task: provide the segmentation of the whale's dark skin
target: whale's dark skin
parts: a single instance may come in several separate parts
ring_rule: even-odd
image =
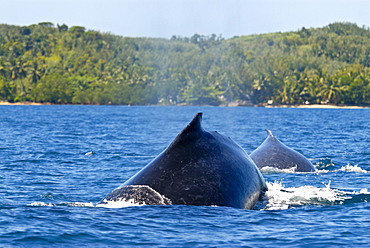
[[[206,131],[201,127],[202,113],[198,113],[190,123],[181,132],[168,147],[151,162],[129,180],[106,196],[99,204],[103,204],[109,201],[119,201],[132,199],[137,203],[142,203],[154,205],[184,205],[225,206],[238,208],[251,209],[255,206],[260,197],[267,189],[265,182],[260,172],[248,155],[241,147],[229,138],[222,135],[215,131]]]
[[[260,169],[264,167],[271,167],[281,169],[288,169],[296,167],[295,172],[314,172],[315,168],[309,160],[301,154],[285,145],[281,142],[274,136],[270,130],[267,130],[268,136],[262,144],[255,150],[250,154],[250,156],[257,166]]]

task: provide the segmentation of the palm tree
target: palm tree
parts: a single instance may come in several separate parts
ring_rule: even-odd
[[[288,76],[283,79],[283,85],[281,89],[277,90],[278,93],[277,100],[281,101],[281,103],[286,104],[292,104],[297,102],[299,97],[299,91],[296,78],[293,76]]]
[[[18,84],[19,91],[20,91],[18,95],[20,100],[25,100],[26,91],[24,81],[28,73],[28,66],[26,62],[21,58],[23,57],[19,57],[15,59],[14,59],[9,62],[9,67],[10,79]]]
[[[269,95],[269,90],[271,81],[269,76],[267,76],[262,73],[261,73],[257,75],[253,81],[252,86],[252,90],[251,94],[252,102],[257,103],[265,102],[271,99],[267,99],[267,98],[272,95]]]
[[[363,101],[369,103],[370,99],[370,75],[368,73],[362,72],[356,77],[355,81],[359,81],[362,82],[362,86],[363,88],[362,92],[361,97]]]
[[[342,99],[343,93],[347,90],[348,86],[341,83],[341,78],[334,77],[332,76],[333,77],[328,77],[322,86],[321,90],[319,94],[323,99],[334,104],[338,104]]]
[[[7,68],[5,60],[4,60],[0,58],[0,76],[6,77],[8,70],[7,72]]]
[[[349,101],[356,104],[366,104],[370,103],[370,75],[366,72],[361,72],[351,83],[348,88],[348,91]]]
[[[45,62],[43,59],[37,58],[30,61],[28,61],[28,73],[31,78],[31,82],[32,84],[36,84],[44,74],[45,72]]]

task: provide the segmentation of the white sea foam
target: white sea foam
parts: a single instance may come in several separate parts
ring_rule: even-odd
[[[354,172],[363,173],[368,173],[368,171],[361,168],[357,165],[352,166],[349,164],[346,165],[341,167],[338,171]]]
[[[52,207],[57,205],[55,204],[49,203],[39,202],[34,202],[30,204],[27,205],[30,206],[43,206]]]
[[[139,206],[146,205],[145,203],[143,204],[135,203],[135,200],[133,199],[129,199],[121,201],[108,201],[104,199],[102,204],[97,204],[96,207],[113,208],[122,208],[126,207]]]
[[[330,188],[330,182],[323,188],[319,188],[312,186],[291,187],[287,188],[284,187],[281,182],[276,182],[271,183],[267,182],[268,189],[269,189],[266,193],[267,203],[264,209],[269,210],[274,210],[287,209],[293,207],[307,205],[331,205],[338,204],[343,201],[347,199],[351,199],[347,192],[342,191],[335,189]]]
[[[75,207],[94,207],[94,204],[91,202],[87,203],[83,202],[73,202],[69,203],[67,202],[63,202],[57,205],[61,205]]]
[[[91,202],[87,203],[83,202],[63,202],[55,204],[55,203],[36,202],[35,202],[32,203],[27,205],[30,206],[43,206],[48,207],[63,206],[80,207],[94,207],[94,204]]]
[[[357,165],[352,165],[348,164],[344,166],[343,166],[339,169],[335,170],[321,169],[317,169],[313,172],[296,172],[296,167],[294,167],[287,169],[281,169],[273,167],[264,167],[260,169],[262,173],[266,174],[273,173],[283,173],[287,174],[300,173],[326,173],[342,171],[347,172],[367,173],[369,173],[369,171],[363,169]]]
[[[265,166],[267,167],[263,167],[259,170],[261,170],[261,172],[266,173],[295,173],[296,167],[294,167],[287,169],[281,169],[273,167]]]
[[[365,173],[369,173],[369,171],[363,169],[357,165],[352,165],[348,164],[346,165],[341,167],[340,169],[335,170],[319,169],[315,171],[318,173],[327,173],[343,171],[344,172],[348,172]]]
[[[280,169],[275,167],[265,166],[267,167],[263,167],[259,170],[262,170],[260,171],[267,174],[270,173],[285,173],[289,174],[294,173],[313,173],[311,172],[296,172],[297,166],[285,169]]]
[[[362,189],[360,190],[360,194],[370,194],[370,193],[369,193],[367,188]]]

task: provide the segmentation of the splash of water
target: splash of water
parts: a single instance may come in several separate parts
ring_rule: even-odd
[[[104,203],[100,204],[97,204],[96,207],[113,208],[122,208],[136,206],[140,206],[147,205],[144,203],[137,203],[136,204],[135,199],[124,199],[126,200],[118,201],[109,201],[103,200]]]
[[[286,169],[281,169],[273,167],[267,166],[265,167],[264,167],[260,169],[262,173],[266,174],[273,173],[288,173],[286,174],[296,173],[296,171],[297,167],[293,167]]]
[[[367,188],[362,189],[358,192],[348,192],[330,187],[330,182],[323,187],[319,188],[314,186],[306,185],[298,187],[284,187],[281,182],[276,181],[274,182],[267,182],[268,189],[262,202],[255,209],[262,210],[281,210],[303,206],[316,205],[339,205],[370,201],[370,193]],[[143,195],[139,194],[129,194],[125,197],[123,197],[118,200],[104,200],[99,204],[79,202],[65,203],[66,202],[58,203],[33,202],[27,206],[35,206],[50,207],[59,206],[84,207],[124,208],[128,207],[148,205],[153,205],[145,200],[151,200],[146,198],[147,194]],[[357,166],[346,165],[336,171],[354,172],[363,173],[368,173],[368,171],[364,170]],[[155,196],[159,197],[160,201],[156,200],[161,206],[165,203],[161,201],[165,198],[156,192]],[[294,170],[281,170],[273,168],[275,172],[294,173]],[[141,185],[142,186],[133,186],[143,190],[149,187]],[[323,170],[319,170],[313,173],[325,173],[330,171]],[[139,189],[138,193],[142,193]]]
[[[280,210],[292,208],[300,206],[309,205],[341,205],[347,202],[351,202],[351,200],[355,198],[360,198],[357,196],[362,195],[365,200],[360,200],[360,202],[365,201],[370,197],[370,195],[367,190],[368,189],[363,189],[359,192],[346,192],[338,189],[330,188],[330,182],[322,188],[307,185],[298,187],[291,187],[285,188],[281,182],[274,181],[273,183],[267,182],[268,190],[265,197],[266,204],[263,210]]]
[[[265,167],[261,168],[261,172],[265,174],[278,173],[290,174],[297,173],[303,174],[306,173],[325,173],[336,172],[340,171],[347,172],[367,173],[369,173],[369,171],[363,169],[357,165],[352,165],[348,164],[344,166],[343,165],[340,169],[334,170],[329,170],[325,168],[327,167],[321,168],[316,168],[316,171],[312,172],[296,172],[296,167],[294,167],[287,169],[281,169],[273,167]]]
[[[349,164],[346,165],[341,167],[338,171],[354,172],[363,173],[368,173],[368,171],[361,168],[357,165],[352,166]]]
[[[87,203],[83,202],[73,202],[69,203],[67,202],[63,202],[55,204],[53,203],[38,202],[34,202],[30,204],[27,205],[30,206],[34,206],[49,207],[62,206],[79,207],[94,207],[94,204],[91,202]]]

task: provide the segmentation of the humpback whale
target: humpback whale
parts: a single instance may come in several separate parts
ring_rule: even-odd
[[[259,170],[246,152],[237,144],[228,137],[220,134],[216,131],[206,131],[202,126],[202,113],[198,113],[188,125],[183,129],[166,149],[136,174],[106,196],[97,204],[106,204],[110,202],[127,201],[138,204],[155,205],[186,205],[209,206],[224,206],[248,209],[252,209],[263,194],[267,189],[265,182]]]
[[[267,167],[271,167],[281,169],[286,169],[295,168],[295,172],[311,172],[315,171],[315,169],[311,162],[301,154],[285,145],[281,142],[274,136],[270,130],[267,130],[268,136],[262,144],[250,154],[250,156],[257,166],[259,168]]]

